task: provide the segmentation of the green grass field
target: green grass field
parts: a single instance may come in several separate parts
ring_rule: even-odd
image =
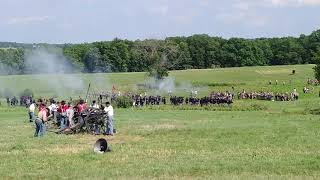
[[[217,108],[209,111],[199,108],[192,110],[184,110],[177,108],[167,107],[139,109],[115,109],[116,117],[116,126],[119,131],[114,137],[107,137],[112,147],[112,152],[101,155],[93,153],[92,147],[94,142],[101,136],[83,135],[58,135],[48,132],[45,138],[33,139],[34,125],[27,122],[27,111],[23,108],[8,108],[3,101],[0,110],[0,125],[1,129],[0,144],[0,179],[151,179],[320,179],[320,116],[311,114],[310,109],[319,108],[319,88],[315,86],[312,93],[306,95],[302,93],[302,89],[306,84],[306,80],[313,77],[312,65],[298,65],[296,66],[254,67],[202,70],[174,71],[169,74],[177,84],[189,83],[197,86],[201,85],[200,94],[205,95],[214,90],[230,90],[233,85],[236,90],[259,91],[291,92],[293,88],[298,88],[300,95],[300,100],[293,102],[274,102],[250,100],[236,100],[232,108]],[[86,83],[91,82],[94,88],[99,89],[104,88],[104,84],[114,84],[123,91],[133,88],[136,83],[146,81],[145,73],[114,73],[116,74],[81,75]],[[26,88],[32,89],[36,96],[49,96],[53,94],[44,82],[35,81],[31,76],[1,76],[2,86],[16,86],[14,90],[18,92]],[[279,85],[268,85],[269,80],[279,80]],[[188,92],[178,91],[177,94],[184,95]],[[95,81],[97,75],[103,83]],[[264,107],[258,110],[247,107]],[[293,69],[298,73],[291,75]],[[283,80],[286,84],[282,85]]]
[[[184,86],[188,87],[192,85],[201,86],[200,94],[206,95],[213,90],[230,90],[233,85],[237,91],[241,91],[242,89],[260,91],[260,90],[267,91],[267,90],[284,92],[287,91],[291,92],[295,87],[302,92],[302,89],[306,82],[307,78],[312,78],[314,77],[312,69],[313,65],[297,65],[293,66],[277,66],[230,68],[221,69],[199,70],[174,71],[170,73],[170,78],[172,78],[177,86]],[[17,94],[27,88],[31,89],[35,94],[37,96],[45,96],[49,97],[53,95],[60,95],[67,96],[74,95],[78,96],[80,94],[72,94],[72,91],[67,91],[70,89],[79,89],[77,88],[70,88],[71,84],[75,83],[78,86],[82,85],[81,92],[83,96],[86,92],[87,84],[91,83],[92,87],[92,90],[111,90],[113,85],[118,89],[123,92],[135,90],[139,91],[135,85],[139,83],[144,83],[149,81],[149,77],[146,77],[146,73],[110,73],[108,74],[88,74],[66,75],[36,75],[32,76],[28,75],[12,76],[0,76],[0,90],[6,87],[11,87],[10,90]],[[287,86],[269,86],[268,83],[270,80],[274,83],[276,79],[281,85],[284,81]],[[175,93],[186,95],[186,93],[181,90]],[[293,69],[297,70],[295,75],[291,75]],[[62,78],[65,85],[61,85],[60,82]],[[55,84],[60,84],[59,86],[55,86]]]

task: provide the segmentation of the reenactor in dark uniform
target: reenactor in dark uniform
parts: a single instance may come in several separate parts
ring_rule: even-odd
[[[165,106],[166,104],[166,97],[162,97],[162,102]]]
[[[7,96],[6,101],[8,106],[10,106],[10,98],[8,97]]]

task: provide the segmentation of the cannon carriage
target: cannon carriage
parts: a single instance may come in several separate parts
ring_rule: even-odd
[[[63,129],[59,129],[55,131],[56,133],[67,134],[87,133],[92,134],[96,133],[97,128],[98,129],[104,132],[106,128],[105,125],[105,121],[107,117],[107,113],[102,109],[92,108],[93,107],[89,107],[84,110],[84,111],[80,113],[76,112],[74,114],[73,121],[73,125],[71,126],[67,126],[67,127]]]

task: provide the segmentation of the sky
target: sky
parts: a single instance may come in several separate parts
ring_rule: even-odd
[[[237,37],[247,38],[268,37],[298,36],[302,34],[309,34],[315,30],[320,29],[320,0],[0,0],[0,41],[32,43],[78,43],[111,40],[117,38],[133,40],[140,39],[160,39],[173,36],[189,36],[195,34],[207,34],[226,38]]]

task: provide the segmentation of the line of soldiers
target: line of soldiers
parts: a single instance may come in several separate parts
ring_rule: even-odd
[[[247,92],[244,90],[240,93],[238,95],[238,99],[255,99],[259,100],[276,101],[291,101],[298,100],[299,98],[299,94],[295,88],[293,91],[294,92],[288,93],[289,92],[283,93],[263,92]]]
[[[13,98],[6,97],[6,101],[8,106],[17,106],[19,103],[18,99],[14,96]]]
[[[131,97],[133,101],[133,106],[139,106],[141,107],[147,105],[145,106],[154,105],[158,105],[162,104],[166,105],[167,102],[165,97],[157,96],[147,96],[135,95],[131,95]]]
[[[32,103],[33,99],[31,96],[21,96],[20,99],[20,106],[28,106]]]
[[[295,95],[292,93],[288,94],[290,93],[276,93],[275,96],[274,100],[277,101],[293,101],[298,100],[299,96]]]
[[[185,101],[187,105],[188,103],[189,105],[189,99],[188,97],[186,98],[179,96],[181,97],[177,96],[170,96],[170,104],[173,105],[180,105],[184,104]],[[198,100],[194,99],[193,98],[193,102],[195,102]]]
[[[314,79],[312,79],[308,78],[307,83],[308,85],[312,85],[316,86],[320,85],[320,82],[318,80]]]
[[[27,107],[32,103],[33,99],[31,96],[22,96],[20,97],[20,101],[19,101],[17,97],[14,96],[13,98],[6,97],[6,101],[8,106],[16,106],[21,105],[19,106],[25,106]],[[20,104],[18,103],[20,102]]]
[[[272,100],[274,96],[273,93],[269,92],[246,92],[244,91],[238,94],[238,99],[249,99],[266,100],[270,101]]]
[[[314,89],[314,87],[310,88],[308,87],[304,87],[303,89],[303,93],[306,94],[313,91]]]
[[[93,92],[88,94],[89,99],[97,99],[97,102],[100,104],[102,104],[104,98],[106,100],[108,99],[115,96],[115,94],[111,95],[113,94],[107,91],[101,91],[99,92]]]
[[[208,96],[200,98],[195,96],[186,97],[178,96],[173,96],[171,95],[169,99],[170,103],[170,105],[176,106],[185,104],[188,105],[198,105],[203,106],[213,104],[229,104],[229,105],[233,103],[233,94],[232,94],[228,92],[224,93],[218,92],[213,92]],[[139,107],[151,105],[161,105],[159,104],[165,105],[167,104],[167,100],[165,96],[144,96],[140,95],[131,95],[132,101],[133,99],[133,104],[135,107]]]

